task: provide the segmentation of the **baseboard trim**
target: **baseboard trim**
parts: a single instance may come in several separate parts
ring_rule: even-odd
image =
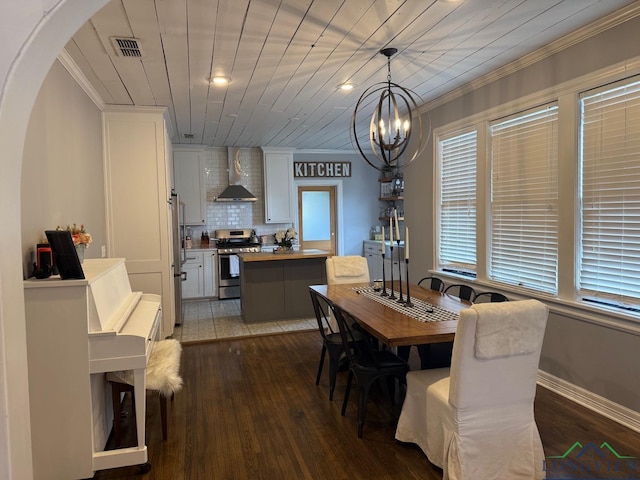
[[[597,413],[639,433],[640,433],[640,413],[618,404],[558,377],[556,377],[546,372],[538,370],[537,383],[541,386],[546,388],[564,397]]]

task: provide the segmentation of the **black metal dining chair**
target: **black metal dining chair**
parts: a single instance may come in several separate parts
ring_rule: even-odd
[[[473,303],[489,303],[502,302],[509,301],[509,298],[502,294],[498,292],[482,292],[477,294],[473,300]]]
[[[444,291],[445,294],[449,294],[457,297],[463,300],[466,300],[472,303],[476,295],[476,291],[472,287],[462,284],[454,284],[447,287]]]
[[[345,415],[352,383],[354,376],[358,385],[359,396],[358,401],[358,438],[362,437],[365,418],[367,401],[370,388],[375,381],[386,376],[391,400],[393,405],[395,394],[395,377],[399,380],[401,384],[406,385],[406,375],[409,370],[408,363],[389,350],[375,350],[368,339],[357,341],[357,324],[347,312],[334,305],[333,310],[339,329],[343,344],[350,363],[348,379],[341,414]]]
[[[322,374],[326,352],[329,356],[329,382],[330,386],[329,395],[329,399],[332,400],[334,394],[337,375],[341,364],[341,360],[348,361],[345,355],[345,348],[339,332],[335,332],[331,324],[329,313],[331,310],[330,302],[320,295],[315,290],[310,289],[311,298],[320,333],[323,339],[323,344],[316,379],[316,385],[319,385],[320,379]],[[354,341],[360,341],[362,337],[358,331],[354,336]]]
[[[423,283],[427,286],[432,290],[440,292],[443,292],[445,288],[445,283],[439,278],[431,276],[427,276],[429,277],[425,277],[418,281],[418,285],[422,285]]]

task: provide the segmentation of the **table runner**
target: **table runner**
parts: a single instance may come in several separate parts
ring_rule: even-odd
[[[424,322],[434,322],[452,320],[459,320],[459,315],[425,301],[412,297],[411,302],[415,305],[412,307],[408,307],[404,304],[398,303],[396,299],[390,300],[389,297],[382,297],[379,292],[374,291],[372,287],[353,287],[353,290],[362,295],[417,320]],[[397,298],[399,296],[399,292],[394,291]],[[387,291],[391,296],[391,290],[387,289]]]

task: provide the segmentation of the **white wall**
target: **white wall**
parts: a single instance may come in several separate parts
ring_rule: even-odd
[[[101,246],[106,244],[105,227],[105,212],[101,114],[99,109],[87,96],[61,64],[56,60],[47,76],[36,99],[29,123],[24,150],[21,203],[22,233],[22,253],[25,278],[31,275],[33,261],[32,256],[35,245],[43,240],[45,229],[54,229],[58,226],[65,227],[74,223],[83,224],[94,240],[85,253],[85,258],[100,258]]]

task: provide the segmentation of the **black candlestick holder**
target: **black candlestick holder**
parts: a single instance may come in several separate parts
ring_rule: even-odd
[[[386,285],[385,264],[385,254],[383,249],[382,258],[382,291],[381,296],[384,297],[388,296],[388,294],[386,290]]]
[[[397,301],[399,303],[404,304],[405,302],[404,297],[403,299],[402,282],[401,262],[400,255],[400,241],[399,239],[395,242],[397,242],[398,250],[398,267],[399,275],[398,273],[399,281],[399,297]]]
[[[391,273],[391,277],[390,281],[391,285],[391,295],[390,293],[389,299],[395,300],[397,298],[395,295],[394,290],[393,269],[393,252],[394,248],[392,243],[390,246],[390,251],[391,269],[390,267]]]
[[[405,306],[409,307],[413,307],[414,305],[411,301],[410,293],[409,272],[409,259],[405,257],[406,271],[406,276],[407,294],[407,298],[405,304]]]

